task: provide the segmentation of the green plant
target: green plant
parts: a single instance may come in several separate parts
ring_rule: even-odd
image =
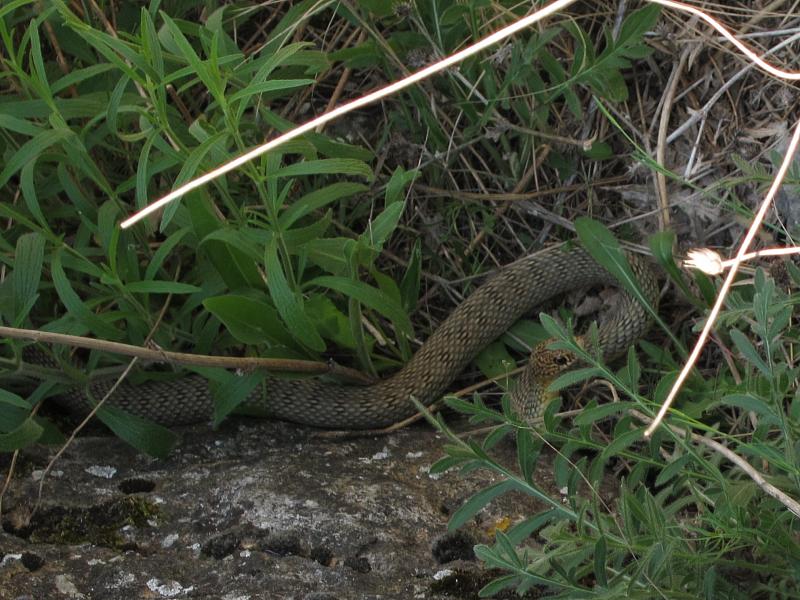
[[[340,90],[350,98],[445,55],[531,9],[507,0],[404,2],[308,0],[254,5],[174,0],[102,4],[13,0],[0,6],[0,218],[0,320],[5,325],[208,353],[322,360],[330,351],[369,374],[381,374],[400,365],[451,304],[436,286],[458,280],[458,293],[469,294],[473,276],[514,258],[544,242],[540,230],[587,212],[609,222],[624,210],[598,198],[593,184],[627,169],[632,158],[716,200],[714,185],[703,189],[654,162],[617,109],[631,99],[631,64],[653,53],[644,40],[660,13],[652,4],[630,12],[613,34],[602,10],[564,15],[397,97],[325,132],[310,134],[192,194],[143,225],[121,232],[116,223],[153,198],[323,110]],[[547,318],[522,321],[475,360],[485,377],[503,377],[526,347],[545,338],[581,354],[587,366],[554,382],[558,390],[596,376],[609,381],[624,399],[606,405],[592,401],[572,421],[559,416],[556,402],[545,413],[542,436],[481,398],[449,400],[452,407],[494,427],[480,442],[449,435],[448,455],[436,468],[490,469],[501,477],[497,485],[479,492],[451,517],[457,528],[498,495],[514,490],[536,497],[548,507],[475,549],[484,564],[507,571],[483,592],[536,587],[556,597],[796,597],[799,561],[796,518],[700,437],[718,443],[750,461],[776,489],[798,495],[794,346],[793,293],[783,293],[761,272],[731,298],[720,335],[738,352],[714,379],[693,376],[668,425],[647,442],[641,435],[647,419],[665,396],[682,361],[690,331],[662,324],[663,345],[645,341],[615,370],[575,346],[570,330]],[[33,411],[40,401],[98,373],[121,373],[124,360],[96,350],[85,354],[85,368],[77,369],[67,348],[51,348],[56,368],[21,366],[22,342],[3,339],[0,369],[0,452],[62,439],[57,427]],[[708,277],[685,278],[672,259],[674,239],[665,232],[652,238],[650,247],[685,302],[702,311],[714,296]],[[98,415],[120,436],[150,454],[165,455],[176,439],[159,425],[106,409]],[[223,370],[201,370],[213,384],[230,392],[217,398],[215,422],[229,414],[261,376],[234,377]],[[612,236],[592,221],[578,222],[579,233],[610,267],[620,268]],[[554,189],[555,202],[533,208],[539,222],[495,193],[534,189]],[[557,449],[552,472],[567,499],[550,494],[532,475],[548,444]],[[499,439],[516,436],[518,464],[505,466],[491,454]],[[608,471],[622,475],[614,499],[597,492]],[[20,374],[46,380],[29,394],[17,393]],[[424,290],[430,321],[412,318]],[[748,163],[745,181],[765,178],[769,173]],[[415,178],[422,193],[408,204],[404,193]],[[171,377],[173,373],[145,372],[133,378]]]
[[[556,348],[568,349],[589,367],[564,374],[550,386],[556,391],[597,376],[611,383],[626,399],[600,406],[593,400],[572,420],[557,417],[559,401],[548,407],[540,433],[510,414],[506,403],[501,412],[487,407],[477,395],[471,402],[452,398],[448,403],[476,423],[493,423],[492,431],[480,442],[464,441],[452,433],[441,418],[431,419],[448,437],[447,456],[432,468],[433,473],[452,468],[491,470],[502,478],[491,488],[478,492],[451,516],[450,528],[459,527],[500,494],[516,490],[541,500],[548,508],[496,536],[495,544],[476,546],[476,553],[486,564],[509,572],[486,586],[480,595],[489,597],[510,586],[521,594],[538,585],[556,597],[713,598],[798,597],[796,586],[800,555],[795,516],[740,465],[747,461],[758,466],[757,471],[768,475],[768,484],[794,497],[800,489],[800,459],[796,441],[799,404],[794,383],[800,371],[787,360],[794,335],[789,316],[798,296],[780,293],[760,269],[751,285],[734,294],[722,323],[738,323],[745,312],[754,316],[748,335],[734,327],[728,333],[740,354],[737,366],[745,381],[724,375],[712,382],[692,377],[677,409],[649,441],[642,434],[672,384],[679,364],[645,341],[641,349],[664,370],[647,388],[656,390],[649,399],[640,393],[645,372],[632,348],[623,367],[614,371],[573,341],[572,333],[544,314],[540,317]],[[557,449],[552,471],[557,486],[566,491],[561,498],[549,495],[533,478],[533,468],[546,446]],[[492,449],[504,436],[515,435],[518,453],[516,469],[492,457]],[[585,242],[610,247],[608,234],[588,221],[579,229]],[[605,498],[600,490],[611,466],[620,479],[615,499]],[[730,455],[719,452],[722,446],[738,456],[740,462],[731,464]],[[800,271],[790,266],[792,281],[800,283]],[[540,541],[532,546],[531,535]]]
[[[282,132],[292,124],[282,116],[298,88],[306,89],[331,67],[328,57],[305,44],[284,42],[313,4],[302,3],[284,15],[261,50],[245,57],[226,28],[241,19],[238,10],[222,6],[202,26],[147,9],[120,14],[118,24],[130,28],[111,34],[80,19],[65,5],[57,2],[30,21],[22,36],[8,24],[25,13],[5,10],[0,32],[7,52],[6,77],[18,87],[16,98],[0,103],[0,115],[6,138],[0,184],[19,181],[20,203],[3,203],[0,212],[10,225],[3,234],[4,261],[11,273],[4,281],[0,313],[10,326],[42,326],[51,331],[141,344],[150,339],[162,347],[190,346],[196,352],[222,351],[242,343],[261,348],[261,355],[318,359],[331,342],[354,353],[368,373],[408,358],[412,333],[407,311],[415,305],[419,272],[417,251],[400,286],[381,272],[375,261],[403,211],[403,190],[415,174],[398,167],[379,189],[369,191],[371,151],[313,133],[241,169],[240,173],[167,208],[158,220],[126,232],[116,225],[132,206],[141,206],[157,192],[162,176],[181,184],[262,139],[264,127]],[[43,433],[41,419],[27,414],[42,397],[74,384],[47,382],[27,400],[5,391],[2,400],[6,450],[30,443]],[[164,454],[174,440],[165,429],[104,407],[98,416],[126,440],[151,453]],[[364,311],[387,317],[387,338],[397,335],[396,349],[375,366],[371,338],[362,334],[360,318]],[[66,76],[44,62],[40,33],[47,25],[74,61]],[[251,376],[218,404],[217,422],[235,408],[259,378]],[[189,122],[165,91],[172,86],[180,96],[199,91],[196,104],[183,110],[201,111],[202,117]],[[361,235],[340,236],[336,230],[333,207],[341,214],[348,202],[355,215],[348,223],[364,229]],[[59,369],[85,381],[70,365],[65,347],[52,349]],[[117,361],[92,351],[87,369]],[[6,361],[8,367],[19,361],[20,343],[8,341],[15,357]],[[230,374],[205,370],[204,375],[230,383]],[[64,308],[48,318],[48,301]]]

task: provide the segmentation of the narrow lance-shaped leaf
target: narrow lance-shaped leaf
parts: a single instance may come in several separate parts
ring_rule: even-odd
[[[224,86],[217,73],[210,62],[201,60],[176,23],[166,14],[162,10],[161,15],[167,28],[178,51],[186,60],[196,74],[214,98],[221,108],[225,111],[227,107],[227,100],[224,94]]]
[[[361,176],[368,180],[373,179],[373,173],[369,165],[360,160],[343,158],[341,159],[332,158],[326,159],[308,160],[292,164],[281,168],[267,174],[268,179],[294,177],[306,175],[315,175],[324,174]]]
[[[493,500],[500,495],[518,488],[516,482],[512,480],[504,480],[487,488],[482,490],[475,494],[460,507],[452,516],[448,524],[448,529],[452,531],[460,527]]]
[[[338,182],[308,193],[292,203],[282,214],[279,219],[281,229],[287,230],[299,219],[326,205],[367,190],[367,187],[362,184],[351,182]]]
[[[747,337],[743,333],[737,329],[731,329],[729,333],[732,340],[737,348],[750,363],[761,371],[766,377],[772,377],[772,372],[770,368]]]
[[[204,299],[203,306],[224,323],[231,335],[241,342],[247,344],[258,344],[283,345],[289,347],[296,347],[291,335],[282,324],[277,311],[264,301],[241,295],[226,295]]]
[[[33,160],[23,166],[20,172],[20,188],[27,208],[41,226],[51,232],[50,226],[42,210],[36,183],[34,176],[37,171],[37,161]]]
[[[412,313],[416,307],[419,296],[420,285],[421,281],[421,243],[418,238],[414,244],[406,270],[400,283],[400,291],[402,307],[408,313]]]
[[[619,282],[647,311],[659,325],[671,338],[677,347],[683,349],[683,345],[673,332],[660,317],[656,309],[644,293],[635,276],[618,242],[611,232],[600,223],[588,217],[579,217],[575,223],[576,230],[583,246],[597,262],[611,273]]]
[[[665,230],[650,236],[649,241],[649,245],[654,257],[662,268],[666,271],[670,278],[681,290],[684,296],[694,304],[701,308],[705,308],[705,304],[694,295],[687,284],[683,275],[676,263],[673,254],[675,235],[673,231]]]
[[[72,316],[99,337],[116,341],[121,335],[120,331],[90,310],[84,303],[72,287],[63,269],[61,262],[61,254],[57,251],[53,255],[51,262],[51,268],[53,283],[59,298]]]
[[[38,296],[38,289],[42,273],[45,240],[39,233],[34,232],[21,235],[16,243],[14,270],[12,274],[12,284],[14,304],[14,317],[17,322],[26,316]]]
[[[401,201],[389,205],[373,220],[369,224],[366,231],[362,234],[362,238],[369,246],[377,251],[381,250],[384,243],[395,230],[405,207],[405,203]]]
[[[309,281],[307,285],[312,286],[316,285],[338,291],[351,298],[355,299],[366,306],[382,314],[388,318],[399,328],[401,333],[408,336],[412,336],[412,327],[409,317],[398,303],[379,290],[363,282],[340,277],[328,276],[322,276]]]
[[[265,378],[267,373],[261,371],[255,371],[242,375],[225,372],[225,382],[213,386],[214,413],[213,418],[213,426],[217,426],[241,404],[242,404]]]
[[[47,149],[73,134],[69,129],[64,128],[62,129],[49,129],[40,133],[25,143],[15,152],[9,157],[4,167],[0,173],[0,187],[4,186],[14,174],[27,164],[31,162],[35,162],[39,155]]]
[[[137,416],[125,412],[113,406],[104,405],[96,412],[99,419],[120,438],[138,450],[158,458],[165,458],[178,442],[178,436],[167,428]]]
[[[290,288],[283,269],[278,257],[277,242],[273,237],[266,250],[267,283],[273,301],[279,313],[291,332],[305,345],[313,350],[320,352],[325,349],[325,344],[312,323],[305,313],[299,295],[295,294]]]

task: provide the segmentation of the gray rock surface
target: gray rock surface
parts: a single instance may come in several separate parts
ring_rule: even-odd
[[[286,423],[233,419],[216,432],[201,426],[182,430],[184,443],[165,461],[145,457],[114,438],[101,436],[79,438],[60,459],[45,484],[42,504],[30,522],[28,517],[36,494],[36,479],[55,450],[39,448],[24,452],[16,469],[17,476],[4,500],[3,530],[0,534],[0,597],[4,599],[41,599],[218,598],[227,600],[284,599],[302,600],[472,598],[492,577],[473,558],[474,543],[492,543],[494,528],[501,523],[516,522],[537,509],[531,500],[518,495],[501,497],[458,532],[447,532],[448,516],[473,494],[496,481],[491,473],[477,472],[464,476],[452,470],[436,478],[427,470],[442,454],[442,437],[423,424],[388,435],[335,440],[316,437],[314,431]],[[502,450],[513,465],[513,447],[509,442]]]

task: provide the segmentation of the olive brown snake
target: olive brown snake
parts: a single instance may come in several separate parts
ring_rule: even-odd
[[[596,284],[618,285],[613,277],[581,247],[566,251],[557,249],[524,258],[504,268],[482,285],[451,313],[402,369],[388,378],[368,386],[345,385],[312,379],[288,380],[269,377],[244,403],[244,407],[276,418],[322,428],[341,429],[372,429],[388,426],[416,413],[411,397],[427,405],[440,398],[454,380],[484,347],[502,334],[521,317],[552,297]],[[111,404],[165,425],[183,424],[208,420],[212,412],[212,396],[205,380],[196,374],[166,381],[149,381],[137,386],[123,382],[110,399]],[[537,347],[512,396],[512,406],[520,416],[529,420],[540,415],[545,405],[547,383],[575,360],[563,352]],[[647,312],[634,298],[623,292],[598,328],[598,341],[604,357],[620,354],[644,333],[649,324]],[[629,262],[646,297],[655,305],[658,289],[653,272],[642,259],[628,254]],[[60,402],[74,412],[86,413],[88,405],[83,392],[62,395]],[[99,380],[89,384],[93,398],[101,398],[114,382]]]

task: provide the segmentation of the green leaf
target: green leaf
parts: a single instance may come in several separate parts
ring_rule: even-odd
[[[297,227],[284,232],[282,236],[285,245],[291,254],[302,254],[302,250],[299,250],[303,245],[311,241],[322,239],[329,228],[332,220],[332,215],[329,209],[325,214],[320,216],[309,225],[305,227]]]
[[[252,77],[252,81],[257,82],[265,81],[275,69],[285,63],[298,53],[305,49],[313,47],[313,44],[309,42],[298,42],[284,45],[273,52],[266,52],[260,51],[260,56],[249,66],[258,70]]]
[[[658,487],[665,485],[671,481],[675,476],[686,472],[686,466],[693,460],[691,454],[684,454],[677,459],[670,462],[661,470],[656,479],[655,484]]]
[[[301,197],[285,210],[278,220],[282,230],[287,230],[299,219],[329,204],[358,193],[365,192],[368,188],[362,184],[350,182],[338,182],[313,191]]]
[[[745,394],[737,393],[727,395],[722,398],[722,403],[726,405],[735,406],[748,412],[752,412],[765,418],[768,424],[780,423],[779,417],[771,407],[765,402],[759,398],[751,394]]]
[[[21,235],[18,239],[16,244],[14,269],[11,276],[11,282],[14,305],[14,321],[19,322],[25,318],[38,297],[38,289],[42,274],[45,239],[37,231]]]
[[[27,137],[33,137],[44,131],[43,127],[33,122],[27,120],[21,119],[5,114],[0,113],[0,129],[9,131],[21,134]]]
[[[755,348],[752,343],[742,332],[737,329],[731,329],[729,335],[739,351],[740,351],[747,361],[760,370],[767,377],[772,377],[772,372],[770,368]]]
[[[655,300],[647,297],[636,279],[623,251],[611,232],[600,223],[587,217],[579,217],[575,222],[575,227],[583,247],[596,261],[613,275],[626,291],[631,294],[669,336],[680,350],[685,353],[682,342],[674,335],[673,331],[660,317],[654,305]]]
[[[285,329],[275,308],[264,302],[245,296],[233,294],[208,298],[203,301],[203,306],[221,321],[232,335],[239,341],[246,344],[275,344],[290,347],[295,347],[294,341],[290,333]]]
[[[604,420],[609,416],[624,412],[630,408],[634,408],[636,404],[629,402],[612,402],[585,409],[573,419],[575,424],[581,426],[591,425],[596,422]]]
[[[641,367],[636,352],[635,348],[632,344],[628,349],[628,354],[625,368],[621,370],[619,376],[625,386],[626,386],[630,389],[638,389],[641,375]]]
[[[197,175],[198,170],[202,165],[205,158],[215,147],[219,145],[226,139],[228,135],[226,131],[222,131],[208,137],[198,146],[192,150],[188,156],[184,160],[180,171],[173,185],[173,189],[176,189]],[[159,230],[164,233],[180,207],[180,202],[174,202],[165,208],[160,221]],[[187,198],[186,201],[191,202],[192,198]]]
[[[549,392],[556,392],[570,386],[604,374],[603,370],[597,367],[583,367],[567,371],[559,376],[546,387]]]
[[[637,427],[618,435],[605,447],[601,454],[601,460],[606,460],[609,458],[618,454],[636,442],[643,439],[643,435],[644,427]]]
[[[209,136],[190,152],[188,156],[184,158],[181,169],[173,185],[173,189],[179,187],[196,176],[198,171],[202,165],[203,159],[216,148],[220,149],[224,148],[224,142],[228,136],[227,131],[221,131]],[[163,231],[166,226],[162,224],[161,230]]]
[[[229,251],[235,250],[239,252],[241,256],[245,256],[253,261],[260,261],[263,253],[263,247],[272,237],[272,232],[243,227],[222,227],[211,232],[202,239],[197,247],[203,248],[208,243],[210,252],[218,252],[221,247]],[[209,242],[221,242],[216,244]]]
[[[284,12],[282,17],[278,24],[271,30],[267,41],[261,50],[267,55],[275,53],[291,38],[293,33],[310,19],[318,12],[329,7],[329,3],[320,3],[319,0],[303,0],[299,2],[293,2],[288,9]]]
[[[409,314],[415,310],[419,296],[421,277],[421,243],[420,239],[416,239],[412,248],[411,253],[407,267],[400,284],[401,307]]]
[[[138,281],[125,284],[125,289],[131,293],[150,293],[173,294],[190,294],[202,291],[202,288],[193,285],[171,281],[150,280],[146,281]]]
[[[220,221],[218,214],[208,194],[202,191],[197,191],[187,196],[185,207],[190,215],[193,229],[196,236],[203,240],[204,248],[216,270],[229,288],[233,290],[248,288],[260,289],[264,286],[257,264],[261,260],[263,252],[259,252],[256,257],[252,257],[228,241],[206,240],[205,238],[214,232],[225,228]],[[247,240],[246,235],[241,236]]]
[[[165,72],[163,55],[156,28],[151,15],[143,6],[140,11],[141,46],[142,55],[152,67],[159,78],[163,78]]]
[[[404,336],[411,337],[413,330],[409,317],[398,303],[379,290],[363,282],[335,276],[322,276],[311,280],[305,285],[309,286],[320,286],[340,292],[368,307],[382,314],[391,320]]]
[[[643,292],[630,267],[623,251],[611,232],[600,223],[588,217],[579,217],[575,223],[576,230],[583,246],[596,261],[613,275],[654,317],[658,317],[657,313]]]
[[[185,227],[172,232],[158,247],[156,251],[148,262],[144,277],[145,280],[153,280],[161,268],[164,262],[171,254],[174,249],[190,231],[189,227]]]
[[[73,318],[91,331],[98,337],[110,340],[118,340],[121,336],[121,332],[87,307],[73,289],[62,267],[61,260],[61,251],[56,251],[51,261],[51,270],[53,283],[59,298]]]
[[[448,523],[448,530],[452,531],[457,529],[465,523],[497,497],[507,492],[518,489],[517,483],[513,480],[504,480],[476,493],[460,507],[453,514]]]
[[[493,596],[506,589],[515,586],[519,580],[519,576],[516,574],[508,574],[496,578],[482,588],[479,592],[479,597],[484,598]],[[488,551],[488,547],[484,546],[485,547]]]
[[[307,252],[308,259],[319,266],[327,272],[336,275],[341,275],[346,273],[349,265],[346,257],[351,253],[353,248],[357,242],[348,238],[326,238],[308,242],[303,247]]]
[[[38,441],[45,429],[37,422],[37,418],[31,412],[31,405],[16,394],[0,388],[0,433],[0,452],[11,452],[28,446]]]
[[[516,362],[506,348],[505,344],[499,341],[495,341],[488,344],[478,355],[475,359],[475,363],[485,377],[490,379],[507,375],[516,368]],[[498,383],[503,384],[502,378]]]
[[[159,425],[110,405],[102,405],[97,412],[98,418],[120,438],[138,450],[158,458],[166,458],[179,440],[178,436],[170,430]]]
[[[37,172],[36,167],[36,162],[30,162],[21,168],[20,177],[20,186],[26,206],[37,221],[44,229],[51,231],[48,222],[42,211],[34,175]]]
[[[18,426],[7,433],[0,433],[0,452],[12,452],[16,450],[24,448],[33,444],[40,438],[44,430],[42,426],[37,423],[34,416],[31,415]]]
[[[8,390],[0,388],[0,403],[25,410],[27,412],[31,411],[32,406],[30,402],[28,402],[18,395]],[[2,425],[4,421],[0,421],[0,425]]]
[[[661,7],[655,4],[649,4],[633,12],[624,20],[616,40],[617,47],[628,47],[641,44],[643,40],[644,35],[656,25],[661,11]]]
[[[178,26],[165,12],[161,11],[161,16],[180,55],[185,58],[190,67],[223,110],[228,105],[224,94],[224,86],[212,62],[201,60]]]
[[[150,182],[150,154],[153,146],[156,142],[159,134],[153,129],[146,138],[140,149],[136,163],[135,188],[135,197],[136,207],[140,209],[144,208],[148,203],[149,192],[148,191],[148,186]],[[108,126],[116,129],[116,113],[110,113],[107,122]],[[112,105],[109,110],[114,106]]]
[[[361,237],[371,248],[379,252],[382,248],[384,243],[395,230],[405,207],[405,202],[396,202],[386,207],[374,220],[369,222],[367,229]]]
[[[404,191],[407,186],[419,176],[419,172],[416,168],[410,171],[406,171],[401,167],[397,167],[386,185],[385,199],[387,207],[397,202],[404,201]]]
[[[616,157],[616,154],[611,145],[605,142],[598,141],[594,141],[591,146],[583,150],[585,157],[595,160],[605,160]]]
[[[217,427],[221,422],[249,397],[252,392],[263,382],[267,374],[263,371],[253,371],[242,376],[237,374],[224,371],[224,380],[213,383],[212,390],[214,403],[213,426]]]
[[[149,67],[144,61],[135,48],[109,34],[97,30],[78,19],[74,13],[64,7],[59,11],[68,26],[75,30],[80,36],[83,41],[89,44],[99,53],[118,69],[142,85],[147,85],[145,74],[150,73]]]
[[[526,482],[531,482],[534,470],[539,454],[540,447],[534,444],[533,438],[531,432],[526,429],[517,429],[516,433],[517,459],[521,472]]]
[[[306,160],[283,167],[272,173],[267,173],[267,178],[270,179],[327,174],[361,176],[370,181],[373,177],[372,169],[367,164],[360,160],[343,158],[331,158],[329,159]]]
[[[598,587],[607,588],[608,584],[606,573],[607,549],[606,537],[604,535],[600,535],[594,545],[594,569],[593,573],[596,579]]]
[[[300,297],[291,290],[278,257],[277,244],[276,239],[271,239],[266,251],[267,284],[273,301],[282,319],[295,338],[314,351],[321,352],[326,348],[325,343],[304,311]]]
[[[50,88],[42,55],[42,47],[38,31],[38,24],[34,21],[28,30],[31,40],[30,49],[29,72],[31,83],[35,85],[36,90],[39,96],[43,98],[49,105],[53,106],[53,94]]]
[[[0,187],[5,186],[13,175],[29,163],[35,163],[38,158],[44,151],[73,134],[68,128],[59,128],[57,129],[49,129],[38,134],[24,144],[8,158],[3,169],[0,172]]]
[[[32,4],[36,2],[36,0],[10,0],[0,5],[0,18],[2,18],[9,14],[13,13],[17,9],[28,4]]]
[[[228,96],[228,99],[231,103],[238,100],[247,99],[254,95],[263,93],[286,90],[290,90],[294,88],[306,86],[314,84],[316,80],[310,79],[276,79],[252,84],[245,88]]]
[[[674,260],[673,250],[675,243],[675,233],[670,230],[664,230],[649,237],[649,245],[653,255],[660,265],[667,273],[670,278],[681,290],[684,296],[698,306],[704,306],[690,290],[681,271]]]
[[[325,338],[331,340],[339,347],[351,349],[355,349],[356,343],[349,326],[349,320],[346,315],[342,313],[330,299],[322,295],[313,295],[305,302],[305,309],[308,316],[312,319],[321,335]]]

